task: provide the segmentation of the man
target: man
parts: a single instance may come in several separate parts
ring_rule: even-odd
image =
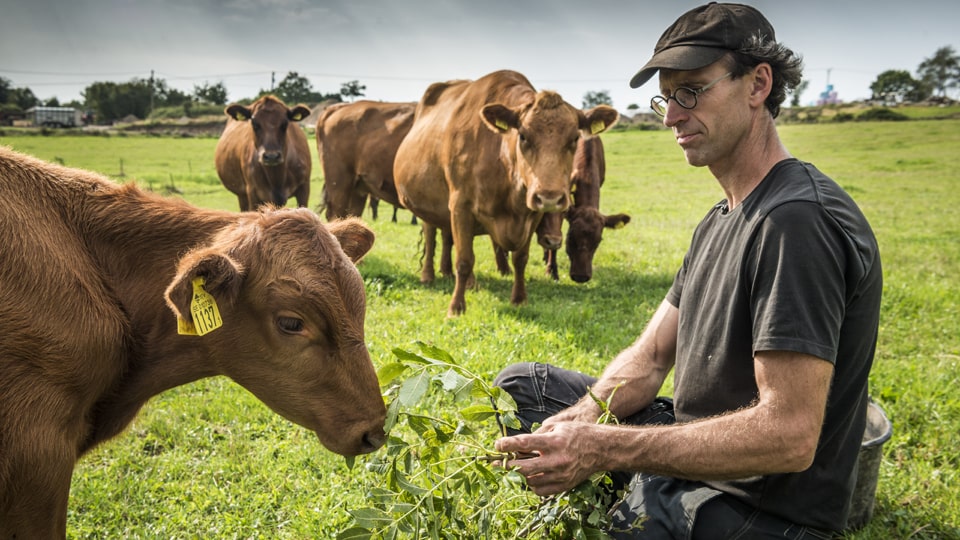
[[[744,5],[710,3],[683,14],[661,37],[649,62],[632,78],[631,87],[641,86],[659,70],[660,91],[650,104],[673,132],[690,165],[707,167],[723,188],[726,199],[711,209],[694,232],[692,242],[670,290],[640,337],[609,364],[599,379],[541,364],[520,364],[506,368],[495,381],[516,398],[524,427],[543,422],[537,432],[498,439],[496,449],[516,454],[506,465],[517,468],[535,493],[546,496],[572,488],[597,471],[630,471],[633,475],[625,499],[615,507],[612,535],[618,538],[827,538],[846,527],[868,401],[868,380],[877,338],[882,279],[877,242],[864,216],[843,189],[811,165],[793,158],[779,139],[774,120],[788,91],[801,81],[801,59],[776,41],[773,27],[756,9]],[[675,424],[662,425],[670,400],[654,400],[671,368],[674,373]],[[641,425],[597,425],[601,409],[586,393],[588,389],[626,423],[658,421]]]

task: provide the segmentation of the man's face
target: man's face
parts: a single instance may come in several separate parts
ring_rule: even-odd
[[[664,125],[672,129],[678,144],[683,150],[688,163],[694,166],[714,166],[720,160],[731,157],[748,127],[747,118],[749,109],[743,89],[743,81],[729,76],[729,68],[723,60],[706,67],[691,71],[659,70],[660,91],[662,96],[669,96],[663,121]],[[696,104],[691,108],[682,107],[674,97],[680,88],[686,105]]]

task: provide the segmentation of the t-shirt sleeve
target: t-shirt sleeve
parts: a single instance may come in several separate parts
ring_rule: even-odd
[[[846,266],[843,231],[822,207],[812,202],[791,202],[775,208],[765,218],[752,245],[745,268],[747,284],[750,290],[753,322],[754,352],[764,350],[784,350],[808,354],[835,363],[841,326],[845,309],[845,291],[844,270]]]

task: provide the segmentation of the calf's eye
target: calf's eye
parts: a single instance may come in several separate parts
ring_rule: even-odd
[[[304,327],[304,323],[302,319],[290,317],[279,317],[277,320],[277,325],[282,332],[290,334],[297,334],[303,331]]]

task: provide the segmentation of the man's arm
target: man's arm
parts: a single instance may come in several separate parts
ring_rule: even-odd
[[[538,457],[507,462],[509,467],[518,467],[535,493],[546,495],[572,488],[595,472],[603,470],[630,470],[700,480],[736,479],[768,474],[803,471],[812,462],[820,435],[833,369],[833,364],[815,357],[791,352],[766,351],[757,353],[754,359],[760,397],[753,406],[720,416],[684,424],[645,427],[598,425],[584,422],[553,422],[536,433],[497,440],[497,448],[503,451],[537,453]]]
[[[626,417],[650,405],[656,397],[667,375],[674,365],[678,324],[678,309],[667,301],[663,301],[644,330],[634,343],[616,356],[606,368],[597,382],[591,389],[592,393],[603,402],[609,402],[610,409],[619,418]],[[578,421],[595,422],[601,413],[600,408],[588,394],[571,407],[546,420],[543,425],[563,421]]]

